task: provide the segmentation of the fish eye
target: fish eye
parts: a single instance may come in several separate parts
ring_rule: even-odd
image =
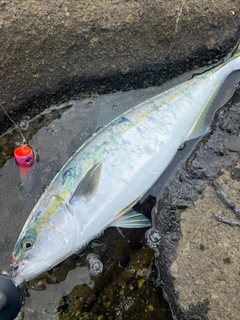
[[[32,248],[33,244],[33,241],[30,239],[26,239],[24,242],[23,240],[22,247],[24,250],[28,250]]]
[[[21,243],[21,247],[26,251],[31,249],[35,241],[36,237],[36,231],[33,229],[29,229],[26,235],[22,240]]]

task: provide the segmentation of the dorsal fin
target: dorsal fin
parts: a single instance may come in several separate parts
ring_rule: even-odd
[[[99,111],[99,113],[97,121],[95,127],[95,131],[109,123],[116,118],[124,113],[131,108],[129,105],[125,104],[126,105],[117,106],[115,105],[111,106],[107,105],[101,106],[101,108]]]
[[[100,180],[100,176],[102,167],[102,163],[98,162],[90,168],[83,178],[80,182],[72,196],[69,201],[70,204],[77,198],[81,196],[85,196],[88,200],[94,194],[96,190]]]

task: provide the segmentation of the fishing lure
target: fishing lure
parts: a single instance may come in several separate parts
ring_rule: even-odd
[[[33,186],[34,179],[33,171],[31,167],[34,162],[35,158],[35,155],[33,149],[28,145],[26,140],[18,124],[12,119],[2,105],[2,108],[5,113],[9,119],[18,129],[23,140],[21,145],[17,147],[14,151],[14,158],[19,167],[20,171],[20,179],[23,187],[26,192],[30,192]]]
[[[32,148],[26,144],[22,144],[21,146],[17,147],[14,151],[14,157],[16,161],[19,166],[24,168],[27,167],[31,167],[34,161],[34,153]]]

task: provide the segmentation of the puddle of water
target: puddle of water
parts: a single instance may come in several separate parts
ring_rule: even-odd
[[[156,87],[141,90],[122,92],[100,96],[94,96],[87,99],[65,103],[61,107],[28,120],[28,128],[23,132],[32,148],[37,151],[39,160],[32,165],[34,178],[33,187],[29,193],[25,191],[21,182],[19,169],[11,155],[15,147],[23,141],[17,129],[1,136],[0,149],[2,153],[2,166],[0,170],[0,204],[1,208],[0,223],[0,232],[1,269],[8,269],[9,258],[19,234],[29,214],[45,188],[62,166],[78,148],[94,131],[99,111],[107,106],[126,110],[126,106],[130,108],[154,95],[158,94],[163,89]],[[142,247],[145,241],[144,236],[145,230],[133,231],[121,231],[122,235],[114,227],[103,240],[98,243],[93,241],[80,260],[77,256],[69,259],[58,268],[51,275],[47,274],[33,282],[35,289],[43,288],[44,292],[30,289],[30,297],[26,299],[26,303],[23,309],[25,319],[57,319],[68,315],[72,306],[64,307],[65,303],[61,300],[72,292],[77,291],[76,287],[82,288],[77,299],[86,305],[86,295],[90,296],[97,293],[92,288],[101,288],[103,283],[109,283],[108,276],[93,277],[89,273],[89,262],[87,258],[88,253],[95,254],[99,251],[98,257],[103,264],[105,270],[111,270],[117,272],[110,268],[113,264],[111,257],[115,256],[115,263],[124,259],[123,254],[131,255],[133,244]],[[144,262],[150,265],[153,260],[153,252],[147,247],[144,252],[149,259]],[[113,246],[119,246],[121,250],[106,256],[109,246],[113,242]],[[128,273],[121,264],[113,266],[118,269],[117,273],[124,272]],[[65,271],[65,275],[58,276],[59,269]],[[168,309],[166,315],[166,319],[172,319]],[[122,311],[127,308],[122,299]],[[75,315],[69,315],[70,319],[75,319]],[[151,204],[147,206],[150,215]],[[168,308],[166,303],[164,310]],[[120,307],[118,314],[122,312]],[[134,280],[138,281],[138,277]]]

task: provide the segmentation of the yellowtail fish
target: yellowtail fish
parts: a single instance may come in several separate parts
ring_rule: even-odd
[[[14,249],[10,263],[12,277],[22,276],[27,281],[51,268],[72,254],[77,253],[97,235],[109,226],[132,228],[149,227],[151,222],[141,214],[131,209],[158,179],[171,161],[182,143],[188,139],[205,134],[208,131],[204,125],[204,117],[211,103],[222,84],[228,75],[235,70],[240,69],[240,54],[236,54],[230,60],[167,91],[153,97],[124,113],[96,132],[66,163],[47,188],[33,209],[20,234]]]

